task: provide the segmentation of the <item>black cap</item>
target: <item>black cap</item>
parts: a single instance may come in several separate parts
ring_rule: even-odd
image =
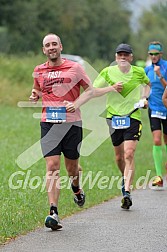
[[[130,45],[126,44],[123,44],[123,43],[119,45],[118,46],[116,49],[116,53],[122,52],[126,52],[130,54],[132,53],[132,49]]]

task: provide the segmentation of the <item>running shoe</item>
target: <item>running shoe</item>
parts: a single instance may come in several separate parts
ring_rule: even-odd
[[[74,201],[79,207],[83,207],[83,206],[85,202],[85,195],[82,189],[79,193],[75,194]]]
[[[130,193],[126,192],[125,193],[125,194],[121,201],[122,205],[121,204],[121,208],[129,210],[127,209],[131,208],[129,207],[132,206],[132,199]]]
[[[51,228],[53,230],[57,230],[62,228],[62,224],[60,222],[58,215],[55,213],[48,215],[45,220],[45,225],[47,228]]]
[[[153,180],[152,185],[153,186],[163,187],[163,178],[162,180],[161,176],[158,176]]]

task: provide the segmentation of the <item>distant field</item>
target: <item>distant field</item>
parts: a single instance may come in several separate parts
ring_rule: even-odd
[[[16,164],[16,158],[40,139],[40,133],[39,120],[33,118],[33,112],[40,112],[40,108],[17,108],[17,102],[21,100],[27,100],[29,96],[32,84],[31,72],[36,63],[33,58],[29,59],[4,58],[0,57],[1,68],[0,69],[0,76],[1,80],[0,85],[1,90],[0,95],[1,108],[0,113],[1,122],[0,127],[0,148],[1,152],[0,159],[1,170],[0,183],[0,203],[1,207],[0,216],[1,223],[0,234],[0,244],[10,239],[34,229],[43,226],[45,217],[48,213],[49,209],[44,185],[45,165],[43,158],[38,160],[35,164],[31,165],[28,169],[23,169]],[[94,152],[85,157],[81,156],[81,164],[83,168],[83,180],[87,177],[84,187],[86,194],[86,203],[84,208],[88,208],[119,195],[120,191],[117,187],[117,183],[110,183],[112,176],[121,176],[115,164],[112,145],[108,137]],[[139,177],[146,175],[147,170],[152,170],[150,177],[155,175],[152,157],[152,140],[150,130],[148,125],[147,112],[143,110],[143,135],[136,152],[136,171],[135,175],[134,186]],[[60,218],[63,218],[72,214],[79,210],[73,202],[73,194],[66,186],[61,191],[59,207]],[[63,159],[62,158],[61,176],[66,176]],[[34,153],[28,154],[25,159],[33,160],[36,150]],[[90,133],[85,129],[84,136]],[[96,138],[100,137],[97,132]],[[119,212],[120,206],[117,207]],[[92,177],[89,179],[90,173]],[[94,178],[94,186],[92,183]],[[106,181],[109,177],[109,182]]]

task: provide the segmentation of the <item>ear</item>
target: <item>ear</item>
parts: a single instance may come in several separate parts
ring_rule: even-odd
[[[133,60],[133,54],[131,54],[131,63]]]
[[[45,48],[43,46],[42,48],[43,54],[47,54],[45,52]]]
[[[63,47],[61,43],[60,46],[61,52],[63,49]]]

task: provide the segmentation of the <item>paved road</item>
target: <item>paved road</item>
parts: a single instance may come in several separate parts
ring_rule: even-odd
[[[4,246],[0,247],[0,252],[70,252],[118,252],[162,252],[160,251],[167,252],[167,189],[165,186],[164,190],[157,191],[148,189],[142,190],[137,190],[133,192],[133,205],[129,211],[124,210],[120,208],[120,204],[121,196],[99,205],[83,211],[76,214],[63,220],[63,229],[58,231],[53,232],[46,228],[39,229],[24,236],[22,236]]]

